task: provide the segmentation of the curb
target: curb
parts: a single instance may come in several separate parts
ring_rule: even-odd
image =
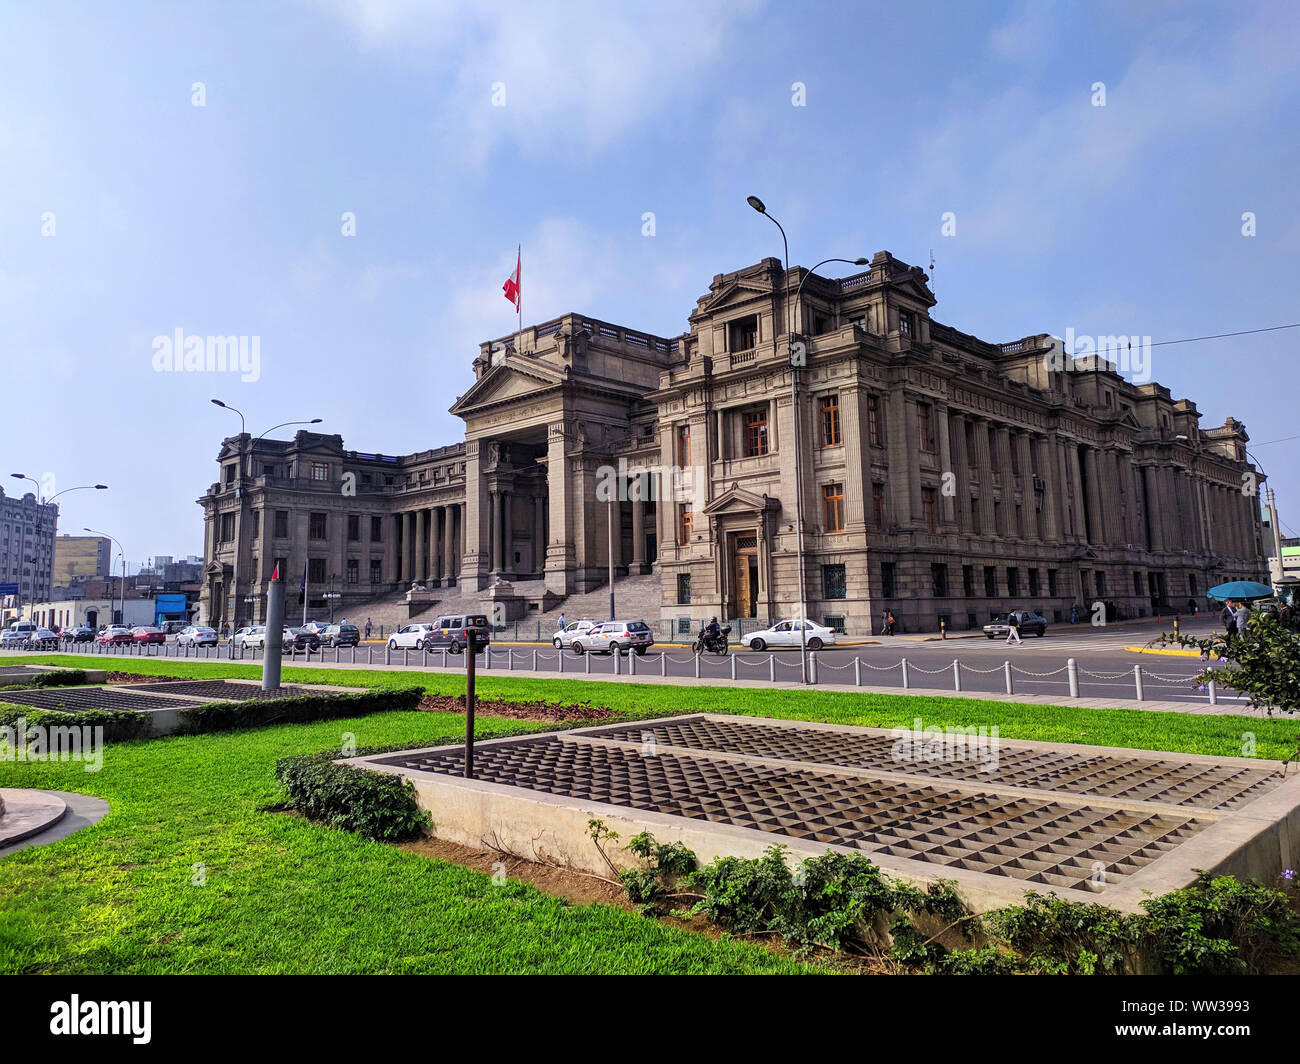
[[[1153,654],[1171,656],[1189,657],[1201,659],[1201,651],[1128,646],[1121,648],[1127,652],[1146,654]]]

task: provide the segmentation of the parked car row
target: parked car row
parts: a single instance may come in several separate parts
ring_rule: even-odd
[[[432,623],[413,623],[401,627],[388,638],[387,645],[389,649],[413,649],[422,650],[445,649],[454,654],[461,653],[469,644],[472,637],[477,647],[485,647],[491,642],[491,629],[486,615],[476,614],[441,615]]]

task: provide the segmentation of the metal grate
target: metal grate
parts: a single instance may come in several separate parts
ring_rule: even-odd
[[[1274,789],[1284,778],[1274,769],[1134,757],[1130,758],[999,746],[995,771],[985,772],[973,749],[968,760],[898,760],[894,758],[895,741],[891,736],[857,732],[834,732],[700,718],[612,727],[593,734],[638,743],[651,733],[656,744],[705,751],[718,751],[817,764],[957,780],[991,786],[1003,786],[1227,811]]]
[[[244,700],[267,697],[273,698],[298,696],[313,693],[308,688],[296,686],[283,686],[273,693],[265,695],[258,684],[237,683],[225,680],[198,680],[116,686],[114,690],[143,691],[225,700]]]
[[[1102,809],[1034,798],[947,791],[926,783],[906,783],[847,776],[822,768],[797,768],[718,760],[660,749],[647,754],[588,735],[581,738],[544,736],[479,747],[475,759],[476,779],[547,793],[755,829],[779,836],[841,845],[1053,886],[1097,890],[1123,879],[1207,826],[1194,818],[1135,809]],[[463,753],[455,749],[435,752],[415,751],[374,759],[378,764],[447,775],[461,774]],[[614,730],[638,734],[644,727]]]
[[[152,697],[114,687],[110,688],[53,688],[10,691],[0,691],[0,702],[29,706],[40,709],[74,712],[93,709],[139,711],[192,706],[197,704],[189,700],[166,696]]]

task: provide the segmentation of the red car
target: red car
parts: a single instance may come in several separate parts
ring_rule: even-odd
[[[137,644],[162,644],[166,642],[166,634],[161,628],[149,626],[140,626],[131,631],[131,641]]]
[[[122,626],[109,626],[96,636],[95,643],[99,645],[130,644],[134,641],[131,630]]]

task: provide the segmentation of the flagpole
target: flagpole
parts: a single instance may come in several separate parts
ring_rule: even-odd
[[[516,351],[517,355],[522,355],[521,347],[522,343],[522,277],[521,254],[521,243],[517,247],[517,267],[516,282],[517,286],[516,301],[518,320],[518,325]]]
[[[303,608],[302,623],[305,627],[307,620],[308,588],[307,584],[308,566],[306,561],[304,565],[303,588]]]

